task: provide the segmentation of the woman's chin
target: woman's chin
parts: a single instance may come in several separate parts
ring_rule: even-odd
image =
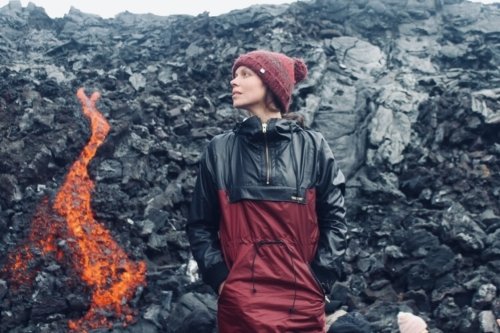
[[[244,104],[236,102],[237,101],[233,101],[233,107],[236,108],[244,108]]]

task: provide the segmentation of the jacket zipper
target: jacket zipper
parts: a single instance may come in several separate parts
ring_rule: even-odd
[[[269,185],[270,183],[270,171],[269,154],[269,150],[267,140],[267,134],[266,136],[267,128],[267,123],[262,123],[262,130],[265,137],[265,155],[266,175],[266,185]]]

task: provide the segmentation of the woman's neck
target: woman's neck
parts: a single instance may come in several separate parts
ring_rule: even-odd
[[[267,123],[268,120],[274,118],[278,118],[278,119],[282,118],[281,113],[278,111],[272,111],[271,109],[265,108],[256,108],[254,109],[248,110],[250,114],[256,116],[260,119],[262,123]]]

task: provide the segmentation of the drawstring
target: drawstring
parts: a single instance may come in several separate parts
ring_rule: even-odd
[[[261,254],[259,252],[260,247],[265,245],[269,245],[284,244],[283,241],[279,240],[267,241],[269,240],[262,240],[255,243],[254,244],[255,249],[253,258],[251,272],[252,270],[252,291],[253,293],[257,292],[256,288],[255,287],[255,276],[254,271],[255,261],[257,254]]]
[[[229,179],[234,179],[233,176],[233,172],[232,174],[233,166],[232,168],[233,162],[233,154],[235,147],[237,141],[236,138],[233,138],[233,141],[229,157],[229,169],[228,167],[229,175]]]
[[[294,171],[296,183],[296,190],[295,197],[297,200],[301,200],[300,194],[299,191],[300,187],[300,183],[298,177],[298,173],[297,160],[294,147],[293,129],[292,122],[290,125],[291,150],[292,152],[292,164]]]
[[[255,247],[251,270],[252,272],[252,292],[254,293],[258,292],[257,291],[255,287],[255,269],[254,271],[256,257],[259,251],[262,241],[256,243],[254,243],[254,247]]]
[[[251,272],[252,270],[252,292],[255,293],[257,292],[255,285],[255,262],[257,255],[259,252],[260,247],[267,245],[284,245],[288,253],[291,263],[294,280],[294,295],[292,305],[289,309],[289,313],[293,313],[295,311],[295,307],[297,295],[297,274],[291,251],[287,244],[281,240],[262,240],[255,243],[254,244],[255,249],[253,258],[252,263]]]
[[[285,246],[288,252],[292,267],[293,274],[294,278],[294,296],[291,308],[289,309],[289,313],[293,313],[295,310],[295,306],[297,295],[297,276],[295,268],[295,266],[290,248],[284,243],[283,243]]]

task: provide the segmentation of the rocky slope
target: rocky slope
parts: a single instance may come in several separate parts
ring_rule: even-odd
[[[13,1],[0,10],[0,252],[13,251],[28,231],[36,208],[44,196],[53,197],[91,133],[75,95],[78,88],[101,91],[98,106],[111,125],[111,132],[89,167],[96,185],[91,204],[95,215],[131,257],[147,261],[147,284],[133,303],[139,311],[138,322],[126,328],[115,327],[113,332],[213,332],[214,326],[215,296],[195,278],[185,235],[183,231],[199,155],[212,137],[229,129],[246,115],[232,108],[229,83],[231,65],[236,55],[260,47],[304,58],[310,68],[309,78],[295,91],[292,109],[305,115],[308,126],[325,133],[348,180],[349,247],[345,264],[346,278],[335,285],[330,296],[334,303],[366,314],[375,332],[396,332],[395,315],[398,310],[415,311],[427,319],[433,332],[499,332],[492,319],[500,316],[500,68],[500,5],[485,5],[458,0],[315,0],[277,6],[256,6],[218,16],[160,16],[123,13],[110,20],[73,10],[60,19],[50,19],[42,8]],[[49,261],[41,266],[34,289],[22,295],[15,294],[6,278],[0,280],[0,332],[66,332],[68,319],[82,316],[89,303],[88,295],[57,286],[64,282],[64,272]],[[52,293],[44,299],[35,298],[48,290]]]

